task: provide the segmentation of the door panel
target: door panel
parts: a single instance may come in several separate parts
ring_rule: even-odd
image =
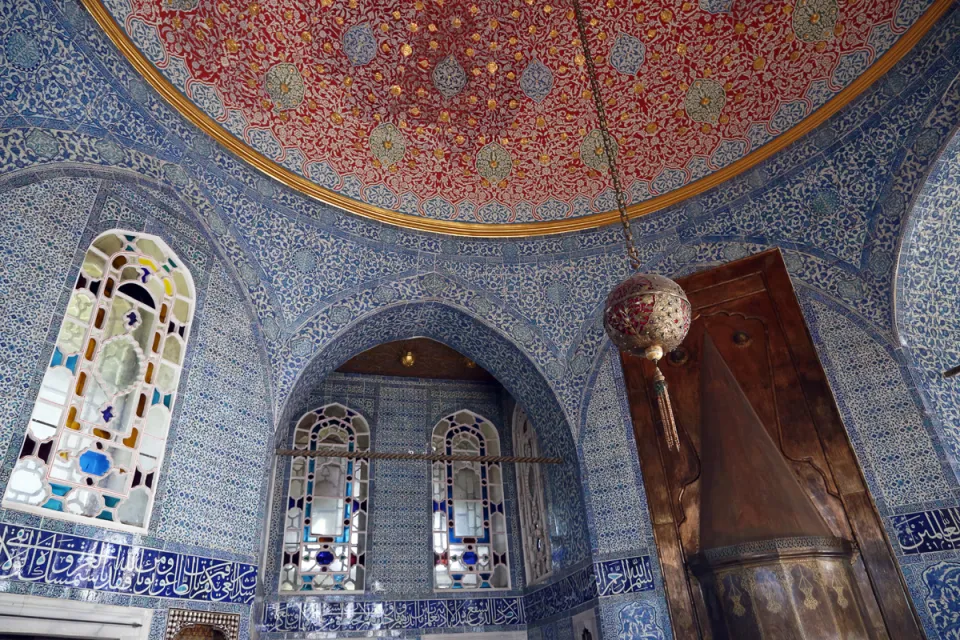
[[[686,559],[699,552],[700,438],[699,362],[705,333],[709,335],[808,496],[836,537],[855,542],[859,549],[855,569],[868,617],[879,638],[923,638],[920,627],[877,513],[874,509],[801,313],[779,250],[773,250],[679,280],[694,307],[694,322],[681,348],[661,360],[661,369],[668,383],[680,437],[680,451],[672,452],[667,449],[653,398],[648,393],[654,368],[647,360],[621,353],[642,470],[663,569],[672,621],[678,638],[711,638],[698,585],[687,569]],[[763,528],[762,520],[742,523],[744,527]]]

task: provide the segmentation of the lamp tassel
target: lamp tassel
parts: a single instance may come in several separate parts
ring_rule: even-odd
[[[654,361],[655,371],[653,387],[656,395],[664,431],[666,441],[669,450],[679,450],[679,437],[673,412],[666,381],[658,365],[658,361]]]

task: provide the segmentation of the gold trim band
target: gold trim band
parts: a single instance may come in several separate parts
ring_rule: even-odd
[[[358,201],[322,187],[274,162],[236,138],[177,90],[141,52],[108,12],[100,0],[81,0],[99,25],[132,65],[168,103],[192,123],[234,154],[263,173],[312,198],[363,217],[410,229],[452,235],[478,237],[524,237],[576,231],[608,225],[618,221],[618,213],[613,211],[554,221],[508,224],[489,224],[438,220],[401,213]],[[746,171],[799,139],[839,111],[895,65],[927,32],[946,11],[954,0],[935,0],[919,20],[876,62],[869,69],[812,114],[784,133],[730,165],[681,188],[633,205],[628,208],[628,215],[633,218],[660,210],[706,191]]]

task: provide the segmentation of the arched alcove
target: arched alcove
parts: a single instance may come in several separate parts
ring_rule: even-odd
[[[933,166],[917,196],[903,232],[896,275],[894,307],[896,328],[914,383],[920,392],[935,430],[940,436],[947,456],[956,474],[960,451],[960,377],[945,377],[944,373],[960,364],[960,133],[955,133]]]
[[[542,455],[563,458],[564,464],[547,466],[547,499],[551,524],[555,571],[562,571],[589,559],[590,551],[576,446],[566,417],[548,382],[528,357],[511,341],[462,309],[437,302],[422,302],[393,305],[359,318],[315,355],[299,377],[281,413],[276,442],[288,442],[296,417],[323,403],[321,389],[325,379],[338,367],[355,355],[384,343],[415,337],[426,337],[449,346],[472,360],[495,376],[505,389],[527,412],[539,437]],[[271,538],[276,538],[276,519],[280,516],[275,507]],[[268,556],[268,574],[276,560]],[[275,555],[272,543],[270,554]]]

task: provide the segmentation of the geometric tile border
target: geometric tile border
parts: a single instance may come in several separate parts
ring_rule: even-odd
[[[240,615],[181,609],[171,609],[168,613],[168,618],[165,636],[165,640],[174,640],[180,631],[191,626],[202,625],[216,629],[222,632],[227,640],[239,640]]]

